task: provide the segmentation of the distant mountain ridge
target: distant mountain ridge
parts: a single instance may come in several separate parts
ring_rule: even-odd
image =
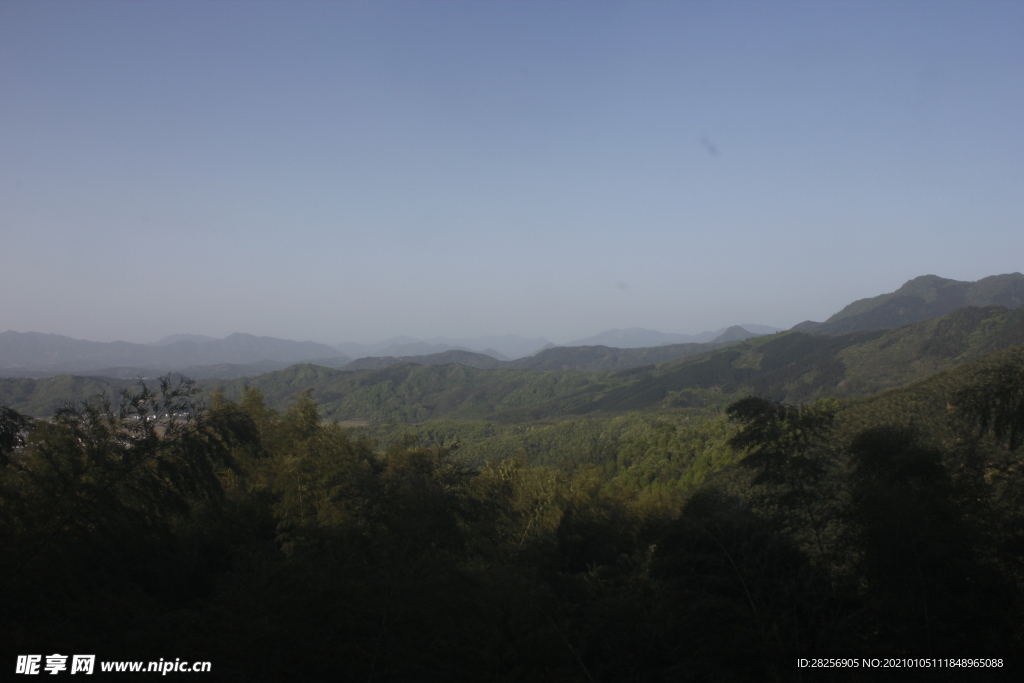
[[[53,334],[0,332],[0,375],[38,377],[69,373],[124,377],[186,371],[196,378],[219,379],[254,375],[300,363],[312,363],[338,369],[359,360],[352,368],[381,368],[409,361],[424,365],[458,363],[480,369],[501,367],[531,369],[623,369],[707,351],[702,345],[720,345],[739,342],[779,330],[765,325],[741,325],[693,335],[672,334],[642,328],[612,329],[559,347],[542,337],[530,338],[511,335],[468,338],[439,337],[427,340],[397,337],[372,344],[345,343],[334,346],[235,333],[221,340],[195,334],[174,334],[149,345],[124,342],[91,342]],[[999,306],[1012,310],[1024,304],[1024,274],[1009,273],[967,282],[927,275],[914,278],[893,292],[855,301],[823,322],[804,321],[792,329],[824,336],[895,328],[938,317],[967,306]]]
[[[841,398],[866,396],[924,378],[1024,342],[1024,308],[964,307],[948,315],[891,330],[860,331],[831,336],[790,331],[729,344],[679,345],[692,351],[659,364],[657,355],[672,350],[668,347],[625,349],[602,347],[553,348],[532,358],[533,368],[514,368],[512,363],[501,363],[499,369],[478,369],[456,361],[430,365],[402,362],[359,370],[342,370],[306,363],[244,379],[226,379],[206,386],[222,385],[228,398],[239,396],[246,385],[260,389],[272,407],[287,408],[298,394],[311,387],[327,418],[379,422],[419,422],[436,419],[491,419],[509,422],[590,414],[619,414],[631,411],[668,408],[719,408],[741,396],[752,393],[790,402],[806,402],[829,395]],[[44,418],[63,403],[133,384],[129,381],[66,376],[38,379],[18,378],[0,379],[0,404]],[[563,369],[565,357],[595,370]]]
[[[354,359],[333,348],[311,342],[298,342],[236,333],[222,340],[196,341],[197,335],[173,335],[153,344],[136,344],[125,342],[91,342],[58,335],[9,332],[0,334],[0,374],[12,377],[46,377],[70,373],[124,379],[155,376],[168,372],[178,372],[202,381],[252,376],[282,369],[295,363],[313,363],[321,366],[348,370],[379,369],[405,362],[427,365],[456,363],[479,369],[497,368],[602,370],[623,369],[703,352],[721,345],[759,336],[739,326],[732,326],[707,342],[625,348],[596,345],[574,347],[556,346],[549,342],[531,355],[512,360],[491,348],[478,352],[400,337],[382,342],[391,353]],[[544,339],[524,340],[531,345]]]
[[[883,389],[900,386],[1024,342],[1024,309],[964,308],[946,316],[894,330],[863,331],[834,336],[789,332],[754,338],[654,365],[645,365],[618,371],[600,371],[513,369],[483,370],[455,364],[424,366],[406,362],[382,368],[348,372],[302,364],[245,381],[265,394],[270,405],[284,408],[300,393],[310,387],[326,418],[378,422],[417,422],[440,419],[484,419],[513,422],[579,415],[603,415],[655,409],[721,406],[745,394],[754,393],[791,402],[803,402],[826,396],[848,397],[872,395]],[[223,385],[227,397],[240,396],[244,383],[238,379]],[[623,351],[604,347],[580,347],[599,353]],[[558,347],[546,353],[572,350]],[[654,352],[657,348],[631,350]]]
[[[791,328],[796,331],[833,335],[862,330],[891,329],[945,315],[965,306],[1000,306],[1012,310],[1024,303],[1024,274],[1011,273],[987,277],[974,282],[952,280],[933,275],[920,276],[907,282],[894,292],[854,301],[824,322],[805,321]]]
[[[551,372],[521,369],[482,370],[456,365],[426,367],[404,362],[384,369],[342,374],[305,364],[248,380],[276,405],[285,406],[297,393],[311,387],[327,418],[418,422],[433,419],[492,419],[510,422],[589,414],[617,414],[638,410],[723,405],[745,394],[754,393],[789,402],[805,402],[826,396],[851,397],[872,395],[884,389],[902,386],[1024,342],[1024,308],[966,307],[942,317],[891,330],[860,331],[832,337],[795,332],[757,337],[654,365],[645,365],[614,372],[566,370]],[[243,385],[237,380],[224,388],[228,396],[238,395]]]
[[[161,372],[173,371],[192,366],[207,366],[221,364],[245,364],[267,362],[295,363],[319,359],[340,358],[349,359],[332,347],[310,341],[300,342],[236,333],[223,339],[199,342],[189,339],[182,339],[159,345],[124,342],[91,342],[54,334],[8,332],[0,333],[0,370],[8,374],[23,374],[34,370],[44,374],[59,372],[93,372],[102,368],[123,367],[151,368]]]
[[[353,370],[380,369],[404,362],[413,362],[417,364],[426,366],[431,365],[458,364],[480,369],[495,369],[506,365],[508,361],[501,361],[489,355],[461,350],[451,350],[433,354],[413,356],[404,358],[391,356],[379,357],[367,357],[354,360],[341,367],[342,370]]]
[[[707,352],[728,344],[760,336],[738,326],[734,326],[727,329],[712,341],[704,343],[688,343],[632,348],[623,348],[600,345],[568,346],[551,346],[533,355],[504,362],[488,355],[458,350],[423,355],[368,357],[357,359],[340,368],[346,370],[382,369],[401,363],[413,363],[419,365],[437,365],[456,363],[479,369],[577,370],[587,371],[608,370],[622,370],[638,366],[663,362],[684,356]]]
[[[432,355],[449,351],[462,351],[485,354],[501,360],[511,360],[532,355],[552,343],[543,337],[531,338],[520,337],[513,335],[487,336],[469,338],[456,338],[440,337],[424,340],[406,336],[400,336],[369,344],[362,344],[350,342],[337,344],[333,347],[353,359],[372,357],[400,357]]]
[[[711,341],[714,343],[723,344],[741,341],[752,338],[765,335],[754,333],[740,326],[731,326],[725,330]]]

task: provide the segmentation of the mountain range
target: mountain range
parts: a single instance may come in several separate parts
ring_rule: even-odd
[[[873,395],[884,389],[903,386],[1006,348],[1024,344],[1024,308],[966,307],[942,317],[891,330],[861,331],[829,336],[790,331],[710,348],[695,344],[699,352],[657,364],[640,365],[621,370],[532,369],[511,367],[509,362],[496,369],[480,369],[459,363],[428,365],[406,362],[352,371],[304,363],[254,377],[217,382],[228,398],[238,398],[246,385],[260,390],[271,407],[287,408],[301,392],[311,389],[324,417],[357,423],[411,423],[447,419],[482,419],[508,423],[558,419],[571,416],[607,416],[641,410],[720,408],[739,397],[752,393],[790,402],[803,402],[826,396],[849,398]],[[96,379],[63,376],[46,379],[0,379],[0,402],[32,415],[48,415],[65,400],[85,398],[103,385]],[[576,347],[580,351],[611,352],[610,347]],[[535,358],[548,353],[574,351],[566,348],[548,350]],[[129,385],[111,382],[110,390]],[[630,350],[655,352],[659,348]]]
[[[584,370],[616,370],[661,362],[684,356],[702,353],[732,342],[741,341],[759,336],[739,326],[723,329],[713,340],[702,343],[687,343],[644,346],[633,348],[600,345],[550,346],[532,355],[509,361],[501,361],[490,355],[461,350],[453,350],[425,355],[371,357],[361,358],[344,365],[331,365],[346,370],[379,369],[404,362],[410,362],[422,365],[441,365],[449,363],[456,363],[479,369]]]
[[[310,387],[326,418],[375,422],[416,422],[441,419],[483,419],[518,422],[582,415],[605,415],[664,408],[719,408],[744,395],[755,394],[796,404],[831,395],[840,398],[869,396],[888,388],[900,387],[1024,342],[1024,308],[990,307],[965,307],[941,317],[890,330],[861,331],[829,336],[793,331],[757,337],[657,364],[612,371],[514,369],[508,364],[497,370],[478,369],[458,364],[426,366],[405,362],[378,369],[349,372],[305,364],[244,380],[265,394],[270,405],[285,408],[297,394]],[[245,383],[236,379],[223,385],[227,396],[239,396]]]
[[[151,344],[89,342],[55,334],[0,332],[0,376],[43,377],[66,373],[123,378],[152,376],[174,370],[199,380],[229,379],[281,370],[295,363],[312,363],[326,367],[352,370],[379,369],[407,361],[425,365],[460,364],[479,369],[619,370],[707,352],[722,345],[776,332],[780,329],[762,325],[745,325],[692,335],[673,334],[638,328],[614,329],[558,347],[543,337],[529,338],[510,335],[469,338],[439,337],[427,340],[400,336],[372,344],[345,343],[332,346],[237,333],[221,339],[192,334],[175,334]],[[854,332],[894,328],[939,317],[965,306],[1018,308],[1024,300],[1024,274],[1012,273],[988,277],[976,282],[965,282],[928,275],[914,278],[895,291],[851,303],[824,322],[805,321],[793,327],[792,331],[832,336]]]
[[[300,342],[236,333],[225,338],[202,341],[186,338],[154,344],[141,344],[126,342],[96,342],[73,339],[62,335],[7,331],[0,334],[0,371],[7,376],[26,375],[30,376],[69,372],[97,374],[99,370],[127,367],[159,372],[178,370],[191,366],[209,366],[226,363],[237,364],[265,363],[269,361],[289,364],[323,359],[351,361],[335,348],[309,341]]]
[[[504,362],[520,363],[516,367],[533,367],[528,359],[545,350],[559,347],[544,338],[527,338],[510,335],[472,338],[437,338],[425,341],[409,337],[397,337],[373,344],[348,343],[330,346],[309,341],[301,342],[237,333],[221,339],[192,334],[174,334],[152,344],[84,341],[61,335],[8,331],[0,334],[0,376],[42,377],[70,373],[122,378],[147,377],[170,371],[183,373],[198,380],[229,378],[254,375],[281,369],[297,362],[311,362],[328,367],[354,369],[377,368],[412,359],[426,365],[456,362],[480,368],[498,367]],[[719,331],[707,341],[737,341],[752,336],[752,332],[738,326]],[[652,357],[664,360],[681,354],[667,348]],[[686,336],[645,331],[661,339]],[[613,337],[614,330],[592,338]],[[660,345],[643,343],[637,348],[654,347]],[[703,339],[712,333],[692,336]]]
[[[1024,307],[963,307],[947,315],[891,330],[856,331],[833,336],[790,331],[730,343],[680,345],[691,352],[660,363],[655,355],[671,348],[614,349],[610,347],[571,347],[550,349],[529,359],[503,363],[479,354],[490,367],[472,367],[454,352],[430,365],[407,361],[346,370],[305,363],[252,377],[208,383],[207,387],[222,386],[227,397],[239,397],[246,385],[259,389],[273,408],[287,408],[297,395],[310,388],[325,417],[362,423],[411,422],[444,419],[484,419],[508,422],[555,419],[575,415],[615,415],[637,410],[686,409],[718,409],[743,395],[756,394],[797,404],[827,396],[846,398],[868,396],[926,378],[1007,348],[1024,344]],[[63,375],[45,379],[16,378],[0,379],[0,403],[31,415],[48,416],[66,400],[79,401],[103,391],[119,390],[132,382]],[[587,370],[565,369],[566,354],[576,354],[571,360]]]
[[[973,282],[952,280],[933,275],[925,275],[912,279],[893,292],[855,301],[823,322],[806,321],[791,328],[798,331],[832,335],[861,330],[890,329],[941,316],[965,306],[1001,306],[1012,310],[1024,303],[1024,276],[1020,272],[992,276]]]

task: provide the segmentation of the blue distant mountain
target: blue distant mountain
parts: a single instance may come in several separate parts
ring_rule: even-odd
[[[322,359],[349,360],[344,354],[329,346],[309,341],[301,342],[236,333],[225,338],[202,341],[186,338],[155,344],[141,344],[125,342],[96,342],[74,339],[63,335],[8,331],[0,334],[0,374],[21,375],[68,373],[88,373],[111,367],[141,368],[158,372],[177,371],[190,366],[205,366],[223,364],[246,364],[272,362],[295,363]],[[177,335],[185,338],[199,335]]]
[[[187,334],[178,334],[170,335],[158,341],[150,344],[154,346],[166,346],[181,341],[190,341],[200,343],[214,341],[218,341],[218,338],[197,334]]]
[[[513,335],[493,336],[458,338],[440,337],[424,340],[404,336],[396,337],[370,344],[346,343],[337,344],[333,347],[351,358],[380,357],[400,357],[432,355],[452,351],[468,351],[488,355],[499,360],[510,360],[532,355],[552,343],[543,337],[527,338]]]

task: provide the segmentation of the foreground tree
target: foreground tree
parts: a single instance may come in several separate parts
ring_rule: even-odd
[[[21,414],[16,411],[5,406],[0,406],[0,467],[7,466],[10,462],[9,458],[15,449],[23,446],[26,437],[34,421],[29,417]]]
[[[753,396],[739,400],[728,407],[726,413],[730,420],[741,424],[741,429],[729,442],[732,447],[745,452],[740,465],[753,473],[754,501],[761,513],[774,518],[821,563],[832,570],[839,561],[839,530],[842,502],[842,473],[837,451],[831,439],[832,427],[838,408],[836,400],[823,400],[809,406],[792,406]]]
[[[137,391],[124,391],[116,408],[104,397],[62,408],[51,422],[37,422],[22,447],[2,466],[2,526],[7,548],[1,561],[4,626],[15,634],[49,633],[55,637],[95,638],[124,631],[125,625],[112,626],[129,615],[160,611],[206,589],[191,537],[194,521],[216,509],[224,499],[219,472],[231,467],[231,450],[238,444],[252,441],[256,432],[245,414],[228,406],[209,411],[196,398],[197,390],[188,379],[173,384],[168,376],[154,389],[142,383]],[[89,621],[102,623],[110,629],[84,627]]]

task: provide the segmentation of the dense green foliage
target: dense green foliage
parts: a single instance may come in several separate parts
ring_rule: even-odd
[[[54,414],[67,402],[82,402],[94,396],[115,391],[120,388],[117,384],[107,379],[63,375],[44,379],[20,378],[0,378],[0,404],[9,406],[25,414],[40,417],[48,417]]]
[[[189,384],[126,392],[117,406],[101,400],[63,408],[51,422],[33,422],[6,408],[0,415],[0,535],[6,551],[0,558],[0,636],[13,652],[96,652],[105,658],[210,660],[219,680],[672,681],[797,679],[797,656],[1001,656],[1007,667],[987,670],[928,670],[927,680],[1015,680],[1010,668],[1024,643],[1024,486],[1020,474],[1020,378],[1024,349],[1018,346],[923,382],[844,405],[832,400],[794,406],[755,396],[730,403],[723,418],[689,408],[529,423],[488,420],[432,422],[405,436],[399,426],[349,430],[325,420],[310,391],[282,411],[251,385],[232,400],[215,391],[204,405]],[[807,343],[802,335],[778,335],[753,345],[772,366],[774,347]],[[590,379],[554,374],[549,393],[580,391]],[[874,680],[862,671],[833,671],[826,680]],[[691,373],[727,372],[722,353]],[[406,366],[397,387],[415,386],[415,366]],[[295,372],[324,373],[325,369],[301,365]],[[531,387],[523,380],[506,398]],[[350,382],[357,372],[330,375]]]
[[[417,437],[428,443],[457,443],[460,460],[472,467],[480,467],[489,462],[520,458],[534,465],[556,467],[570,474],[588,466],[599,470],[612,488],[630,492],[645,499],[675,500],[711,473],[734,461],[734,451],[727,445],[734,429],[718,415],[705,411],[661,411],[657,413],[631,413],[615,417],[573,418],[558,421],[509,424],[499,422],[446,420],[427,422],[414,426]],[[411,433],[406,424],[354,428],[352,433],[385,446]]]
[[[509,421],[526,421],[564,413],[567,408],[585,404],[593,394],[606,387],[605,375],[570,371],[550,373],[537,371],[481,370],[460,365],[422,366],[411,363],[403,363],[381,369],[356,372],[333,370],[311,365],[294,366],[283,371],[223,385],[225,394],[230,397],[240,397],[247,385],[260,390],[271,405],[281,407],[309,387],[326,416],[335,419],[361,419],[376,422],[420,422],[430,419],[445,418],[466,419],[497,418]]]

